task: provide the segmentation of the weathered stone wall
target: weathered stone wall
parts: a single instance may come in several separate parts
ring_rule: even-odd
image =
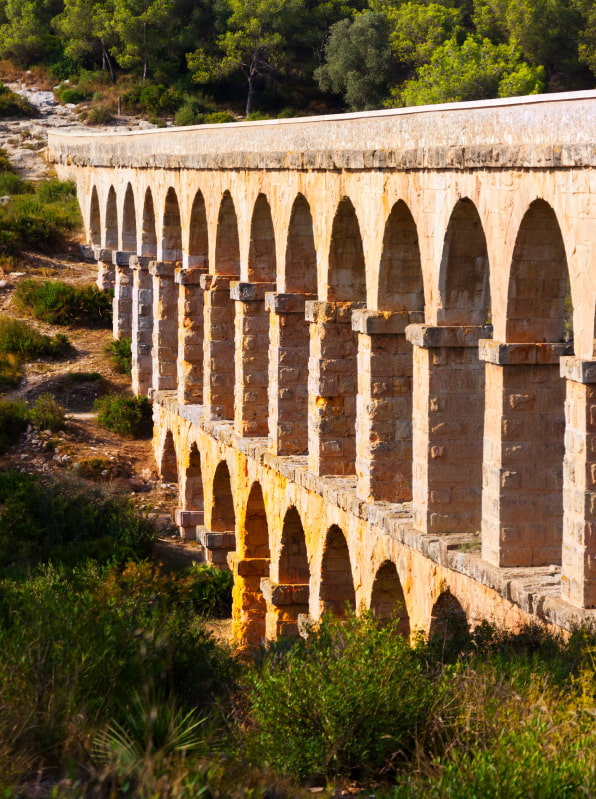
[[[61,176],[75,179],[88,238],[96,250],[103,281],[116,280],[115,335],[133,335],[133,389],[154,397],[157,461],[180,481],[178,517],[182,534],[199,537],[208,559],[234,569],[235,630],[245,642],[297,629],[299,615],[365,602],[381,614],[401,605],[404,630],[427,629],[451,592],[471,622],[487,617],[512,626],[531,615],[566,628],[596,607],[596,563],[593,390],[596,289],[596,95],[587,92],[342,116],[101,136],[51,134],[49,152]]]

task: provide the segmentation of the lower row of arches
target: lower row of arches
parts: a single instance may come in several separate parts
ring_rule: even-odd
[[[258,481],[252,484],[245,507],[236,519],[230,471],[226,461],[222,460],[215,469],[211,496],[210,531],[234,533],[236,550],[232,561],[237,585],[235,609],[238,636],[249,641],[285,634],[298,635],[301,618],[312,612],[311,592],[318,590],[318,616],[328,613],[343,615],[347,608],[358,609],[350,552],[344,531],[334,523],[325,532],[320,570],[315,568],[300,514],[294,504],[288,508],[283,517],[281,536],[273,558],[268,520],[262,488]],[[377,569],[366,605],[378,619],[397,619],[399,633],[409,638],[413,631],[403,586],[395,563],[387,558]],[[468,625],[462,605],[446,587],[434,602],[427,625],[428,634],[445,633],[450,626]],[[195,442],[191,448],[184,475],[181,498],[188,510],[204,510],[200,452]],[[162,477],[178,482],[178,468],[172,433],[168,431],[165,438],[160,465]]]

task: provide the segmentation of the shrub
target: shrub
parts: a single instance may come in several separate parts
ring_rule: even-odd
[[[174,117],[174,124],[177,126],[184,126],[197,125],[204,122],[204,113],[196,108],[195,104],[191,102],[186,102],[176,113]]]
[[[247,720],[250,726],[249,745],[258,761],[270,764],[282,772],[301,779],[323,779],[332,775],[352,777],[391,771],[415,749],[418,728],[425,723],[433,702],[434,688],[421,666],[420,660],[404,638],[397,633],[398,621],[382,624],[367,616],[361,619],[349,614],[345,620],[329,617],[324,618],[318,629],[311,630],[306,641],[300,641],[284,652],[266,654],[262,666],[251,670],[247,679]]]
[[[105,345],[104,350],[105,354],[111,359],[117,372],[124,374],[131,375],[132,363],[131,338],[124,337],[109,342]]]
[[[111,321],[112,305],[112,297],[110,293],[101,291],[94,285],[78,287],[58,281],[37,281],[29,279],[20,283],[14,295],[14,300],[17,307],[24,311],[28,310],[38,319],[53,324],[68,324],[76,322],[109,325]]]
[[[101,490],[98,486],[89,487],[71,476],[59,478],[46,477],[42,478],[12,471],[0,472],[0,568],[33,567],[50,559],[70,563],[84,562],[89,556],[103,562],[116,558],[121,561],[146,556],[156,534],[154,523],[144,514],[136,510],[130,498]],[[28,415],[21,406],[24,425],[28,420]]]
[[[7,151],[0,147],[0,173],[5,172],[12,172],[12,166],[8,157]]]
[[[112,394],[97,398],[94,403],[94,408],[97,412],[97,421],[109,430],[125,437],[132,438],[138,437],[149,433],[151,428],[152,412],[151,404],[147,397],[138,396],[130,397]]]
[[[30,419],[30,414],[29,410],[24,402],[16,400],[12,400],[0,399],[0,451],[4,450],[10,445],[16,441],[21,434],[26,429]]]
[[[18,185],[20,194],[14,197],[10,203],[0,207],[0,254],[14,254],[26,246],[33,248],[59,244],[66,233],[77,228],[80,223],[80,213],[77,201],[71,184],[67,184],[70,188],[63,190],[60,198],[54,199],[47,195],[55,190],[46,188],[47,183],[55,185],[59,181],[49,181],[41,184],[35,193],[30,193],[31,184]]]
[[[17,117],[35,117],[39,116],[38,110],[33,106],[23,97],[13,92],[7,87],[0,83],[0,118]]]
[[[45,392],[38,397],[31,412],[31,419],[38,428],[42,430],[49,430],[53,432],[63,429],[65,421],[65,409],[59,404],[51,393]]]
[[[235,122],[236,121],[235,117],[231,114],[227,112],[223,112],[219,111],[221,112],[216,112],[206,115],[204,119],[204,124],[215,124]]]
[[[114,120],[113,116],[110,111],[106,106],[96,106],[85,113],[85,117],[81,114],[80,116],[86,124],[92,126],[107,125],[111,124]]]
[[[196,612],[212,617],[223,618],[231,616],[233,577],[231,572],[206,563],[194,563],[189,571],[182,577],[185,581],[188,594],[192,599],[193,606]]]
[[[11,172],[0,172],[0,195],[14,195],[30,193],[32,189],[30,184],[25,181],[18,175]]]
[[[62,104],[77,104],[87,99],[87,95],[79,90],[75,88],[65,88],[59,91],[59,99]]]
[[[70,348],[69,340],[65,335],[59,334],[53,337],[39,332],[26,322],[12,317],[0,315],[0,353],[15,355],[25,361],[40,357],[58,357],[66,353]]]
[[[61,181],[54,179],[45,180],[38,184],[36,191],[37,197],[44,203],[53,203],[67,200],[76,199],[76,184],[72,181]]]

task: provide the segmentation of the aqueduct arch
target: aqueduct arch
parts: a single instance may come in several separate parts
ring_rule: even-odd
[[[60,175],[76,180],[88,237],[103,264],[116,264],[115,335],[132,335],[134,391],[151,394],[156,422],[156,455],[169,430],[180,468],[179,512],[200,513],[192,484],[199,461],[205,489],[204,518],[184,516],[211,559],[235,571],[236,633],[246,639],[298,631],[300,615],[369,602],[381,614],[405,594],[410,628],[429,629],[435,601],[446,589],[460,599],[470,620],[489,618],[509,626],[536,617],[567,629],[596,615],[596,439],[592,421],[596,414],[596,225],[594,221],[596,100],[590,92],[357,114],[328,119],[282,120],[102,137],[50,133],[50,151]],[[266,525],[270,555],[244,551],[260,523]],[[292,576],[288,546],[303,560]]]

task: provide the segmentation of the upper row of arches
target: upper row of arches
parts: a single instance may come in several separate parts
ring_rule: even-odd
[[[374,270],[367,269],[359,219],[350,197],[341,198],[334,212],[327,253],[317,246],[311,206],[302,193],[294,198],[285,240],[285,254],[279,259],[270,201],[260,192],[252,208],[245,280],[276,284],[279,291],[303,293],[322,300],[367,303],[377,311],[425,312],[432,300],[438,307],[437,324],[478,325],[491,321],[490,262],[485,231],[477,208],[469,197],[459,198],[453,207],[442,242],[437,291],[422,270],[419,228],[408,205],[401,199],[393,205],[383,223],[383,239],[380,260]],[[154,197],[150,186],[138,200],[129,182],[120,203],[113,185],[109,188],[103,208],[96,186],[92,188],[88,224],[92,244],[202,267],[215,274],[241,279],[241,257],[238,214],[229,190],[222,194],[215,225],[209,225],[205,200],[200,189],[194,197],[188,221],[183,223],[178,197],[173,186],[167,190],[158,228]],[[549,203],[537,198],[527,207],[515,236],[506,300],[506,320],[501,335],[511,342],[556,342],[569,338],[573,287],[570,283],[566,249],[557,215]],[[371,304],[370,285],[375,271],[376,297]],[[212,265],[210,261],[210,235],[215,236]],[[323,282],[321,264],[326,265]]]

